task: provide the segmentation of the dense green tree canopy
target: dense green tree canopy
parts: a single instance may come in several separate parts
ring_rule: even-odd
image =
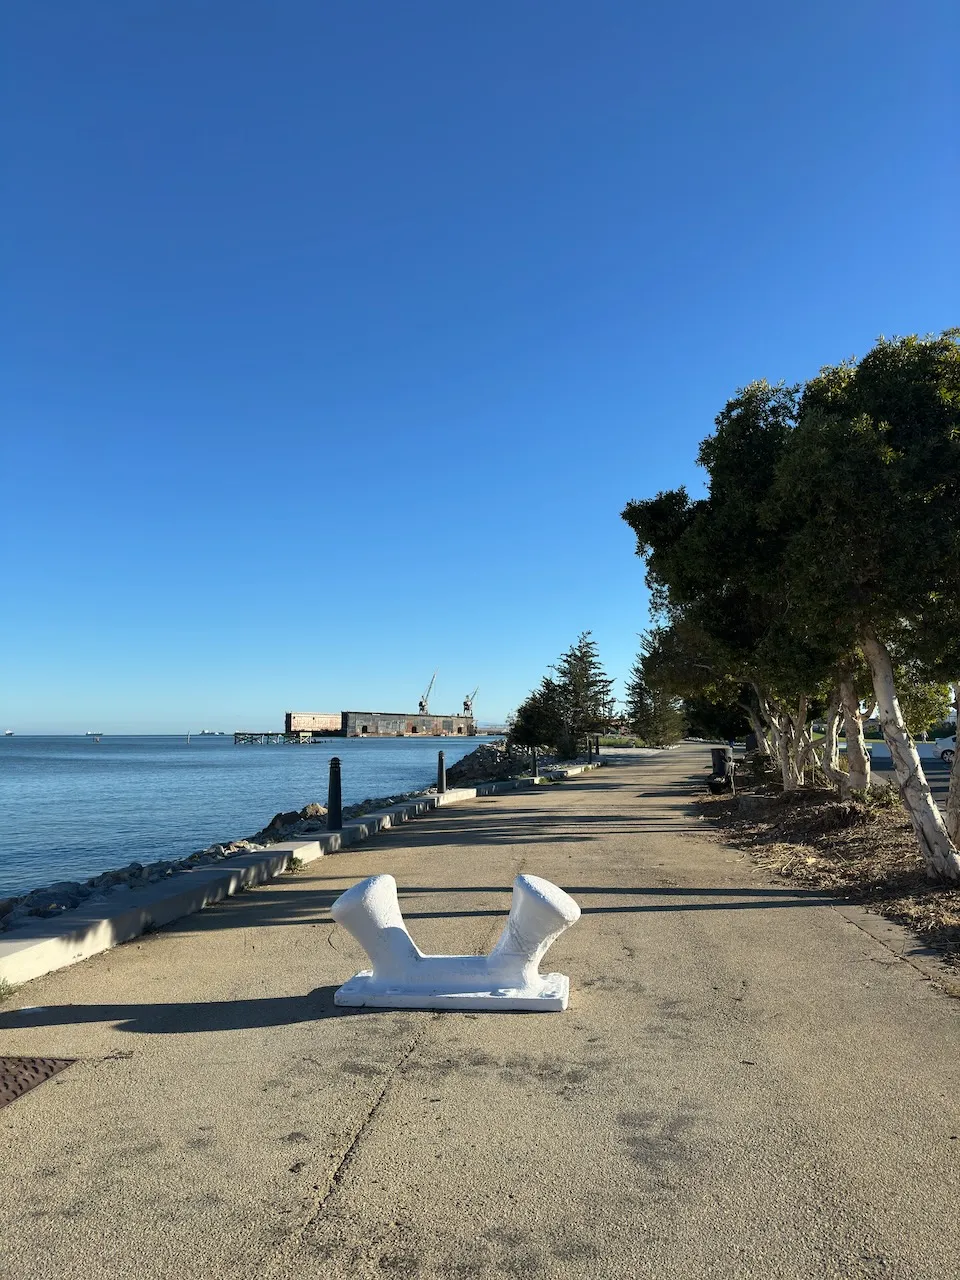
[[[782,565],[791,604],[790,624],[853,648],[869,626],[894,653],[924,664],[927,674],[950,680],[960,669],[960,407],[960,330],[931,339],[909,338],[880,342],[862,361],[825,369],[806,386],[790,449],[779,459],[769,518],[786,522],[792,531]]]
[[[868,676],[905,801],[930,869],[960,879],[960,859],[930,794],[909,730],[942,707],[945,681],[957,679],[960,662],[960,330],[937,337],[882,340],[862,360],[824,369],[803,389],[753,382],[727,403],[697,455],[708,476],[708,495],[695,501],[681,488],[628,504],[622,515],[635,534],[660,623],[645,674],[687,697],[731,701],[719,693],[737,687],[736,699],[782,763],[784,786],[798,786],[814,747],[807,725],[811,713],[828,707],[832,725],[842,710],[852,774],[851,746],[856,746],[858,786],[869,786],[869,761],[862,749],[863,675]],[[955,769],[946,812],[954,837],[960,840],[960,771]]]
[[[596,643],[589,631],[581,634],[576,642],[562,655],[553,668],[554,676],[544,676],[538,689],[531,693],[517,710],[510,728],[511,741],[528,748],[543,747],[565,758],[572,758],[589,735],[605,732],[612,718],[612,680],[606,675],[600,662]]]

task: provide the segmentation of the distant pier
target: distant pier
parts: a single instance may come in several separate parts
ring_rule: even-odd
[[[234,745],[247,745],[282,744],[305,745],[327,741],[329,735],[322,738],[319,734],[303,731],[234,731]]]

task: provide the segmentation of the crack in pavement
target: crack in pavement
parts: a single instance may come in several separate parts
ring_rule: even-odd
[[[418,1030],[390,1069],[382,1086],[363,1116],[350,1141],[337,1159],[323,1186],[318,1185],[314,1188],[318,1193],[314,1198],[311,1210],[300,1226],[278,1243],[272,1262],[272,1273],[276,1274],[278,1268],[288,1261],[312,1226],[320,1219],[327,1203],[343,1182],[357,1154],[362,1138],[376,1116],[398,1074],[425,1037],[430,1026],[441,1016],[439,1012],[435,1012]]]
[[[350,1140],[337,1159],[324,1184],[316,1184],[311,1210],[300,1225],[277,1244],[272,1260],[267,1260],[273,1274],[290,1260],[308,1232],[320,1219],[328,1202],[343,1183],[358,1153],[364,1136],[375,1119],[397,1077],[425,1038],[428,1032],[444,1015],[441,1011],[432,1011],[431,1016],[420,1026],[387,1073],[382,1087],[372,1100]],[[491,924],[481,945],[483,952],[489,951],[490,944],[503,928],[502,920],[496,918]],[[514,861],[512,880],[522,873],[526,859],[521,857]]]

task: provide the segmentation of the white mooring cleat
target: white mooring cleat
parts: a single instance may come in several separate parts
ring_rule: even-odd
[[[331,916],[360,942],[372,961],[373,969],[359,972],[335,992],[336,1005],[397,1008],[559,1011],[568,1007],[569,977],[556,973],[541,975],[537,966],[555,939],[581,916],[580,907],[566,892],[541,877],[521,875],[514,882],[511,910],[502,934],[488,956],[423,954],[407,932],[398,901],[396,880],[385,873],[365,880],[345,891],[331,906]]]

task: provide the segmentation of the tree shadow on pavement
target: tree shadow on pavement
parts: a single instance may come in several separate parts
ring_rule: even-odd
[[[334,1005],[335,985],[324,985],[304,995],[249,998],[236,1000],[139,1004],[74,1004],[0,1011],[0,1030],[38,1027],[110,1023],[118,1030],[141,1034],[186,1034],[276,1027],[335,1018],[381,1013],[385,1010],[341,1007]],[[591,886],[569,885],[567,890],[580,899],[583,914],[719,910],[759,910],[831,905],[834,900],[815,891],[780,888],[707,888]],[[464,917],[507,917],[507,908],[424,911],[410,910],[411,900],[420,896],[499,894],[508,903],[510,890],[507,886],[466,886],[455,890],[443,885],[405,886],[399,891],[407,921]],[[593,905],[581,901],[590,895],[637,898],[637,903]],[[340,890],[321,890],[306,894],[311,898],[324,900],[328,906]],[[274,919],[260,923],[306,923],[285,912],[283,920]],[[333,924],[329,915],[313,923]],[[316,900],[311,910],[319,909]]]
[[[837,900],[821,891],[789,888],[733,888],[656,886],[586,886],[568,884],[561,886],[577,900],[584,915],[780,909],[831,905]],[[288,887],[282,895],[272,894],[269,889],[245,893],[205,909],[202,913],[176,921],[159,931],[159,935],[186,932],[196,935],[209,931],[237,928],[253,929],[281,925],[334,925],[328,909],[351,880],[350,875],[330,877],[335,887]],[[405,921],[482,917],[507,917],[513,885],[457,886],[400,884],[398,893]],[[434,911],[418,899],[438,897],[448,900],[487,894],[499,895],[502,905],[462,907],[447,905]],[[592,895],[621,899],[610,903],[595,905],[586,900]],[[626,903],[621,900],[626,896],[637,900]]]
[[[225,1001],[179,1002],[148,1004],[75,1004],[0,1012],[0,1029],[111,1023],[119,1030],[142,1034],[171,1034],[228,1031],[283,1026],[326,1019],[379,1013],[383,1010],[340,1007],[332,1003],[336,985],[321,986],[304,996],[266,997]]]

